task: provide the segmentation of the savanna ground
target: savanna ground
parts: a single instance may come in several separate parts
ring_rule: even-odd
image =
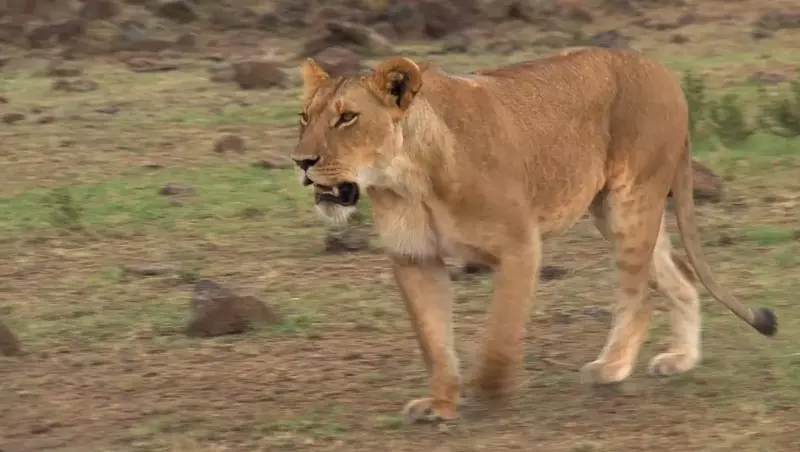
[[[251,165],[264,155],[288,155],[295,139],[299,88],[251,92],[209,82],[205,61],[187,57],[176,72],[136,74],[109,58],[82,61],[86,76],[100,83],[98,90],[82,93],[54,91],[33,60],[0,73],[0,88],[9,103],[0,107],[29,115],[23,122],[0,125],[0,316],[18,335],[27,354],[0,360],[0,447],[3,451],[310,450],[365,451],[377,447],[387,451],[730,451],[800,451],[800,308],[795,304],[800,280],[800,143],[761,133],[728,147],[715,140],[699,141],[694,154],[726,178],[725,200],[698,207],[705,250],[721,282],[751,306],[772,306],[780,318],[779,336],[771,340],[758,335],[719,304],[704,295],[703,363],[694,372],[661,381],[643,376],[643,363],[666,345],[666,314],[660,310],[634,376],[619,387],[600,390],[580,386],[576,370],[597,355],[609,326],[615,279],[606,245],[587,219],[546,246],[545,264],[568,268],[566,278],[541,283],[530,325],[517,396],[506,410],[437,427],[404,425],[398,411],[407,400],[424,394],[427,381],[406,313],[377,244],[373,250],[340,255],[323,253],[325,226],[314,214],[310,196],[291,169],[268,170]],[[635,46],[678,71],[689,69],[708,75],[711,94],[734,90],[752,102],[758,99],[748,77],[756,71],[793,75],[800,58],[796,31],[782,31],[769,40],[754,41],[743,29],[761,11],[742,3],[707,2],[709,13],[727,8],[732,19],[683,27],[689,43],[667,44],[670,33],[626,28]],[[207,276],[265,300],[284,316],[279,325],[212,339],[190,339],[183,334],[192,282]],[[483,321],[491,284],[486,276],[457,281],[457,335],[465,365]],[[545,50],[526,46],[511,54],[429,54],[429,43],[400,45],[397,52],[434,61],[457,73],[541,55]],[[211,142],[226,132],[245,138],[245,154],[211,152]],[[167,183],[190,184],[198,192],[179,204],[157,193]],[[168,266],[174,270],[151,277],[130,273],[125,266],[143,262]],[[610,16],[585,27],[589,30],[623,24]],[[656,11],[669,19],[682,11],[674,8]]]

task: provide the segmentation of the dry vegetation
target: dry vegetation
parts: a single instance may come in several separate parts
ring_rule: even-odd
[[[800,281],[800,85],[792,85],[800,59],[800,13],[794,1],[441,1],[388,2],[382,1],[191,2],[0,0],[0,356],[0,402],[0,449],[5,452],[62,451],[366,451],[378,447],[388,451],[800,451],[800,324],[796,296]],[[297,68],[304,54],[344,71],[358,71],[390,52],[431,60],[456,73],[538,56],[566,45],[632,46],[667,63],[685,82],[696,122],[696,157],[717,172],[726,185],[723,199],[698,207],[707,254],[722,283],[751,305],[774,307],[782,326],[776,339],[761,338],[714,301],[704,301],[704,363],[693,373],[656,381],[638,370],[628,383],[600,391],[580,386],[576,369],[595,357],[607,331],[615,279],[604,242],[587,220],[548,244],[545,258],[553,277],[541,286],[530,325],[519,397],[504,411],[437,427],[403,425],[398,413],[404,402],[424,391],[425,377],[410,326],[380,249],[373,245],[365,215],[348,230],[328,231],[314,214],[309,197],[285,162],[295,138],[299,90]],[[251,312],[255,296],[267,306],[261,322],[216,326],[246,333],[204,338],[187,334],[193,285],[204,277],[236,289],[227,298],[246,301],[236,315]],[[491,282],[484,275],[458,275],[458,339],[465,359],[482,321]],[[667,320],[659,314],[642,358],[663,347]]]

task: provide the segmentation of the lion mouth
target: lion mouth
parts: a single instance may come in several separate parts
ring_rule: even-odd
[[[358,201],[360,197],[360,191],[357,184],[349,182],[345,182],[334,186],[329,186],[318,184],[314,184],[315,194],[315,203],[329,202],[343,206],[354,206]]]

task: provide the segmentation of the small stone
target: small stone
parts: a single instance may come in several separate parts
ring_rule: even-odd
[[[246,208],[239,212],[239,217],[246,219],[255,219],[264,217],[265,212],[258,208],[250,206]]]
[[[260,60],[246,60],[233,63],[232,67],[233,73],[232,80],[238,84],[241,89],[249,90],[256,89],[262,89],[278,87],[282,87],[287,81],[287,75],[275,62]]]
[[[719,202],[722,200],[724,193],[722,178],[704,164],[694,159],[692,160],[693,182],[693,193],[694,199],[697,204],[704,202]],[[674,196],[670,189],[668,196],[669,201],[667,205],[670,209],[674,208],[672,197]]]
[[[15,334],[0,320],[0,353],[4,356],[17,356],[22,354],[21,346],[19,341]]]
[[[353,51],[344,47],[333,46],[325,49],[313,57],[314,61],[318,63],[326,72],[333,76],[348,75],[354,75],[359,73],[362,69],[361,57]]]
[[[506,55],[517,51],[520,49],[520,45],[517,41],[511,40],[499,40],[488,43],[485,50],[491,53]]]
[[[371,28],[358,24],[346,21],[327,21],[325,25],[325,32],[321,35],[312,38],[304,43],[302,55],[307,56],[315,55],[332,46],[341,46],[350,48],[358,53],[372,55],[381,55],[393,53],[393,47],[386,37],[381,35]]]
[[[126,264],[122,266],[123,270],[127,273],[144,276],[153,276],[165,274],[172,272],[175,270],[172,266],[155,263],[137,263],[133,264]]]
[[[154,61],[143,58],[132,58],[126,62],[127,67],[133,72],[142,73],[164,72],[177,70],[180,67],[174,63],[158,61]]]
[[[52,89],[56,91],[71,92],[88,92],[93,91],[99,88],[99,84],[93,80],[83,79],[74,79],[70,80],[66,79],[56,79],[52,85]]]
[[[184,50],[190,50],[195,49],[198,45],[198,39],[197,34],[189,32],[190,33],[185,33],[178,37],[175,42],[176,46]]]
[[[81,67],[74,63],[57,60],[53,60],[48,65],[44,72],[45,76],[56,77],[74,77],[82,74],[83,72]]]
[[[113,0],[83,0],[83,4],[79,10],[79,16],[88,20],[108,20],[120,14],[121,10],[120,5]]]
[[[28,43],[31,48],[42,48],[50,46],[54,44],[61,44],[74,41],[86,32],[86,22],[82,19],[70,19],[49,23],[28,25],[26,35]]]
[[[494,270],[492,266],[474,262],[466,262],[460,270],[451,275],[456,279],[462,279],[460,275],[483,275],[492,273]],[[568,271],[561,267],[545,265],[540,270],[540,280],[543,281],[562,279],[567,275]]]
[[[231,134],[227,134],[216,140],[213,147],[213,151],[217,153],[235,152],[241,154],[245,152],[245,141],[239,136]]]
[[[670,39],[671,44],[672,43],[679,44],[684,44],[690,42],[690,38],[687,36],[683,34],[677,33],[679,34],[674,34]]]
[[[178,183],[168,183],[163,187],[159,190],[159,194],[167,196],[188,195],[192,195],[196,194],[195,188],[189,185],[182,184]]]
[[[392,30],[393,34],[403,38],[414,38],[419,39],[423,37],[425,33],[425,17],[422,11],[410,2],[394,2],[386,9],[387,22]]]
[[[755,40],[759,40],[768,39],[773,37],[773,31],[768,29],[762,28],[755,28],[751,33],[751,37]]]
[[[219,5],[213,8],[208,12],[208,19],[210,24],[215,28],[221,30],[232,30],[254,28],[257,24],[259,17],[258,13],[249,8]]]
[[[241,296],[211,279],[203,278],[196,282],[190,300],[190,316],[185,332],[189,337],[213,337],[228,334],[237,334],[245,332],[257,324],[275,324],[279,322],[279,315],[257,298],[250,296]]]
[[[449,36],[445,38],[442,48],[442,53],[467,53],[472,45],[472,42],[468,35],[461,33],[457,33]]]
[[[718,202],[722,200],[723,194],[723,186],[721,178],[710,168],[699,161],[693,159],[692,162],[694,195],[695,200],[703,201]]]
[[[589,10],[577,5],[572,4],[562,10],[562,15],[568,19],[573,20],[578,22],[587,23],[594,23],[594,16]]]
[[[722,233],[719,237],[716,243],[717,246],[725,247],[733,245],[735,243],[735,239],[729,235],[724,233]]]
[[[424,20],[424,31],[425,37],[432,39],[440,39],[451,33],[461,30],[467,25],[466,14],[451,2],[447,2],[438,0],[419,0],[416,5]]]
[[[196,20],[198,16],[193,3],[187,0],[162,0],[155,10],[157,14],[165,18],[181,23],[188,23]]]
[[[676,19],[676,25],[680,27],[697,23],[701,22],[702,18],[697,12],[693,11],[688,12],[684,13]]]
[[[34,424],[30,429],[30,433],[35,435],[42,434],[49,432],[51,430],[51,426],[45,423]]]
[[[595,306],[588,306],[583,308],[583,314],[590,317],[600,320],[607,320],[611,318],[611,312],[606,308]]]
[[[110,106],[100,107],[94,110],[94,112],[103,114],[108,115],[114,115],[120,112],[121,110],[120,106],[114,105],[108,105]]]
[[[766,85],[774,85],[779,84],[788,80],[788,78],[786,75],[778,73],[774,73],[763,71],[758,71],[750,75],[749,80],[756,83]]]
[[[151,38],[143,24],[133,20],[129,20],[120,24],[120,33],[112,45],[112,49],[117,52],[124,51],[159,52],[170,48],[174,45],[172,41],[164,39]]]
[[[325,238],[325,250],[327,253],[334,254],[363,251],[369,249],[370,243],[368,231],[365,228],[353,226],[340,231],[330,230]]]
[[[234,72],[232,67],[228,64],[221,63],[213,66],[208,69],[209,74],[209,78],[212,82],[219,83],[225,83],[232,82],[234,78]]]
[[[567,275],[568,271],[561,267],[545,265],[540,270],[540,281],[548,281],[562,279]]]
[[[3,115],[2,118],[2,122],[6,124],[14,124],[23,120],[27,117],[23,114],[18,112],[11,112]]]
[[[309,25],[312,13],[315,8],[315,2],[312,0],[276,0],[272,2],[274,8],[260,19],[261,28],[271,31],[279,26],[285,26],[295,28],[305,27]]]
[[[471,275],[489,274],[493,271],[492,266],[485,264],[478,263],[472,262],[468,262],[464,264],[462,269],[463,273]]]
[[[253,162],[253,166],[260,168],[267,169],[287,169],[292,167],[294,165],[288,159],[271,156],[269,157],[265,157],[254,163]]]
[[[595,46],[607,48],[620,49],[625,49],[629,47],[629,39],[617,30],[613,29],[605,31],[596,34],[590,38],[590,43]]]

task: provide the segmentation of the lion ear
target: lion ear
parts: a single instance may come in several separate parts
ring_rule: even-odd
[[[369,85],[373,92],[388,105],[395,106],[405,110],[409,107],[413,99],[422,87],[421,68],[413,61],[404,57],[395,57],[384,60],[378,64],[373,74],[369,76]]]
[[[328,79],[329,77],[328,73],[312,59],[307,58],[301,68],[303,82],[306,93],[310,93],[316,91],[324,81]]]

